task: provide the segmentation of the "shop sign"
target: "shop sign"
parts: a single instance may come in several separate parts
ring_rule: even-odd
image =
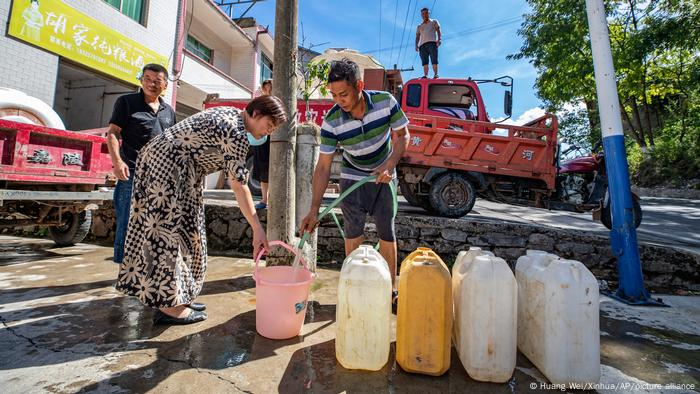
[[[14,0],[7,34],[88,67],[99,71],[131,84],[138,84],[137,78],[143,66],[149,63],[157,63],[167,67],[168,59],[146,47],[65,4],[59,0],[43,0],[39,1],[21,0]]]

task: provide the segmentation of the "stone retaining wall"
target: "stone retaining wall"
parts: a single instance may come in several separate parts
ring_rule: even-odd
[[[400,215],[396,221],[396,229],[400,261],[409,253],[419,246],[426,246],[434,249],[450,267],[459,251],[475,246],[492,251],[512,264],[528,249],[544,250],[568,259],[574,259],[583,262],[598,278],[608,281],[612,289],[617,287],[616,259],[612,256],[608,239],[579,231],[516,223],[498,222],[476,218],[451,219],[432,217]],[[647,287],[652,291],[676,293],[683,290],[700,291],[700,255],[668,247],[640,244],[640,253]],[[206,205],[207,234],[209,253],[247,257],[251,254],[252,231],[237,207],[229,203],[225,205]],[[344,242],[332,219],[323,222],[318,231],[318,264],[327,267],[340,266],[344,257]],[[107,203],[98,211],[94,211],[92,233],[89,240],[108,244],[114,241],[114,215],[111,203]],[[368,242],[377,243],[377,237],[374,224],[367,223]],[[265,211],[260,211],[263,221],[265,217]],[[342,214],[337,213],[342,224]]]
[[[684,189],[657,188],[647,188],[632,186],[631,191],[642,197],[655,197],[668,198],[691,199],[700,199],[700,189],[692,189],[688,188]]]

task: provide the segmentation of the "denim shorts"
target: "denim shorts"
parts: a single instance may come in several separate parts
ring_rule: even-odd
[[[376,226],[378,235],[380,240],[388,242],[395,242],[396,239],[395,234],[393,204],[393,196],[389,184],[383,183],[377,184],[372,181],[361,186],[346,197],[340,204],[343,215],[345,237],[348,239],[358,238],[364,235],[364,229],[367,215],[371,215],[374,219]],[[357,181],[345,179],[340,179],[340,188],[342,192],[351,187]]]
[[[430,58],[430,62],[434,65],[438,65],[438,48],[436,42],[426,42],[419,47],[419,53],[421,60],[423,66],[428,65],[428,58]]]

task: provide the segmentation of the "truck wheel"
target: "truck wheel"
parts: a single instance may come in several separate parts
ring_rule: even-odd
[[[250,190],[252,195],[257,196],[261,196],[262,194],[260,183],[258,180],[253,179],[252,175],[254,163],[253,155],[250,155],[246,161],[246,167],[249,171],[250,175],[248,181],[248,186]]]
[[[48,229],[49,235],[54,242],[59,246],[70,246],[83,241],[89,232],[91,225],[92,212],[90,210],[86,210],[79,213],[67,212],[62,215],[66,222],[65,224],[61,226],[51,227]]]
[[[475,189],[471,182],[462,175],[455,173],[448,173],[439,177],[431,186],[429,196],[430,202],[435,211],[440,215],[445,217],[456,218],[461,217],[470,212],[474,205],[476,197]]]
[[[412,184],[410,184],[400,179],[399,184],[401,193],[410,205],[414,206],[419,207],[421,206],[416,196],[415,196]]]
[[[403,181],[399,181],[399,186],[402,194],[407,201],[410,205],[422,208],[426,211],[430,213],[436,213],[432,206],[430,202],[428,197],[424,196],[419,196],[415,194],[414,187],[413,185]]]
[[[611,214],[610,199],[606,197],[606,202],[603,207],[601,211],[601,217],[600,219],[603,225],[608,229],[612,229],[612,221]],[[639,227],[642,221],[643,215],[638,196],[632,195],[633,205],[633,217],[635,228]]]

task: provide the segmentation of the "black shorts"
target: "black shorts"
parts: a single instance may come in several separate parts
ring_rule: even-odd
[[[358,238],[364,235],[364,230],[367,214],[371,215],[374,219],[376,226],[378,235],[380,240],[388,242],[393,242],[396,240],[394,223],[393,202],[393,197],[390,186],[385,183],[376,184],[372,181],[361,186],[346,197],[340,204],[343,215],[345,237],[348,239]],[[340,185],[341,193],[351,187],[356,181],[345,179],[340,179]]]
[[[252,178],[260,182],[268,182],[269,167],[270,145],[270,141],[269,136],[267,140],[263,145],[257,146],[251,146],[253,154],[253,165]]]
[[[426,42],[419,47],[419,53],[421,60],[423,66],[428,65],[428,60],[430,57],[430,62],[434,65],[438,65],[438,48],[436,42]]]

